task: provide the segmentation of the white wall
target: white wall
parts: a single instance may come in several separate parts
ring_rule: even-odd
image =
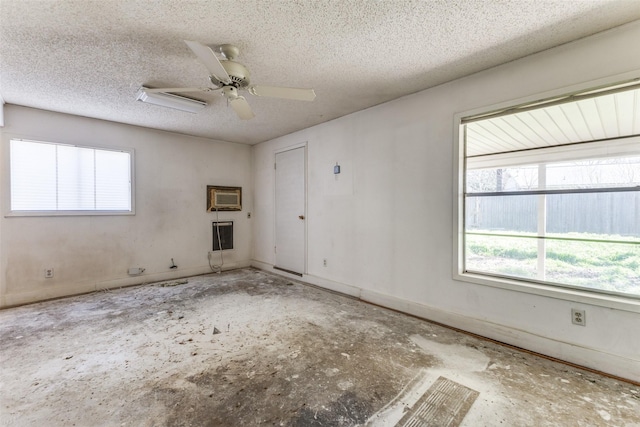
[[[0,227],[0,306],[13,305],[82,292],[210,272],[207,255],[212,245],[211,222],[216,215],[206,212],[206,185],[239,186],[243,188],[243,211],[220,213],[220,218],[234,220],[234,251],[225,252],[225,268],[249,265],[251,250],[251,230],[247,212],[251,210],[251,159],[249,146],[186,136],[132,126],[10,105],[5,105],[5,126],[2,130],[2,187]],[[131,148],[135,149],[135,172],[136,214],[124,216],[16,217],[6,217],[8,197],[7,148],[11,137],[64,143]],[[128,267],[146,267],[144,274],[133,277],[127,276]],[[44,270],[53,266],[55,275],[53,279],[44,279]],[[169,269],[172,257],[179,268]]]
[[[304,142],[308,142],[307,281],[355,295],[367,300],[596,369],[640,381],[640,340],[637,335],[640,322],[640,303],[610,306],[567,301],[567,295],[556,298],[453,280],[453,226],[456,216],[454,209],[454,114],[532,96],[640,69],[640,56],[632,52],[640,37],[640,21],[629,25],[529,57],[323,124],[260,144],[253,147],[254,191],[254,265],[268,269],[274,262],[274,185],[273,158],[276,150]],[[570,324],[571,307],[587,309],[587,327]],[[337,178],[332,174],[335,161],[342,165],[342,172]]]

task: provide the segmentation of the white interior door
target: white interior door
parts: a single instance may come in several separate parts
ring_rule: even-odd
[[[305,146],[282,152],[276,154],[275,204],[276,224],[275,236],[276,252],[276,267],[293,273],[304,274],[305,270],[306,247],[305,242]]]

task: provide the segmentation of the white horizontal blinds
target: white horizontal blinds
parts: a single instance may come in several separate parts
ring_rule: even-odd
[[[129,153],[122,152],[95,150],[95,167],[96,185],[95,189],[96,199],[96,209],[101,210],[118,210],[131,211],[131,159]]]
[[[15,140],[10,140],[10,149],[11,209],[19,211],[48,210],[57,210],[56,186],[56,145]]]
[[[48,143],[18,140],[11,140],[10,148],[11,168],[11,211],[67,211],[71,212],[94,211],[131,211],[131,154],[126,152]]]
[[[95,192],[94,161],[95,151],[94,149],[57,145],[57,185],[58,201],[57,210],[73,211],[74,210],[95,210]]]

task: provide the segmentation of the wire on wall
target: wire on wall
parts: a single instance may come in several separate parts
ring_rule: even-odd
[[[211,262],[212,254],[210,251],[208,258],[209,264],[211,271],[216,271],[214,272],[220,273],[224,264],[223,252],[220,235],[220,230],[219,213],[218,208],[215,208],[216,216],[216,229],[220,254],[220,265],[212,265]]]

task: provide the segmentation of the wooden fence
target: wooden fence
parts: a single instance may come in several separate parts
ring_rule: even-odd
[[[630,192],[566,194],[546,195],[547,232],[556,233],[575,232],[640,237],[640,190]],[[466,229],[473,229],[530,232],[537,232],[537,209],[539,196],[535,195],[517,196],[468,197],[466,201]]]

